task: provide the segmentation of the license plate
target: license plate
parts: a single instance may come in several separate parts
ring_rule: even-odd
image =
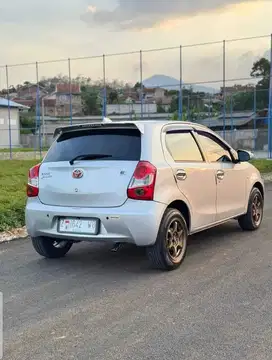
[[[65,218],[61,218],[59,221],[59,232],[66,233],[85,234],[96,235],[98,232],[98,219],[85,219]]]

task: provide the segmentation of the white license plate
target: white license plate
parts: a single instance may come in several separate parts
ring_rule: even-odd
[[[59,232],[66,233],[88,234],[96,235],[98,231],[98,220],[96,219],[79,219],[65,218],[61,218],[59,222]]]

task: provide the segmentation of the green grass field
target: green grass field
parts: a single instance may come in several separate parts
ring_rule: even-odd
[[[13,228],[24,226],[24,209],[26,201],[26,188],[28,172],[29,168],[38,163],[38,160],[4,160],[0,162],[0,232]],[[272,173],[272,160],[253,160],[252,163],[263,173]]]
[[[12,148],[12,153],[25,152],[35,152],[35,149],[33,148]],[[4,153],[9,153],[10,151],[10,149],[8,148],[0,148],[0,154],[1,152]],[[47,148],[42,148],[41,151],[46,151],[49,149]],[[38,148],[37,147],[36,152],[39,152],[40,150],[40,148]]]
[[[258,168],[260,172],[264,174],[271,173],[272,173],[272,160],[262,159],[254,159],[256,160],[252,160],[251,163]]]
[[[37,160],[4,160],[0,162],[0,232],[12,228],[24,226],[24,210],[26,199],[26,188],[28,172],[28,169],[38,162]]]

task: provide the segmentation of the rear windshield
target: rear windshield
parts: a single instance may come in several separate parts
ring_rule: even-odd
[[[141,136],[138,129],[93,129],[89,130],[82,130],[65,133],[58,138],[53,144],[49,150],[43,162],[50,162],[69,161],[78,156],[90,154],[105,154],[110,156],[103,160],[112,160],[137,161],[140,159],[141,149]]]

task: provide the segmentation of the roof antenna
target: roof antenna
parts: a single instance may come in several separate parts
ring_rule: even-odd
[[[109,118],[105,117],[104,116],[102,122],[106,123],[110,123],[113,121]]]

